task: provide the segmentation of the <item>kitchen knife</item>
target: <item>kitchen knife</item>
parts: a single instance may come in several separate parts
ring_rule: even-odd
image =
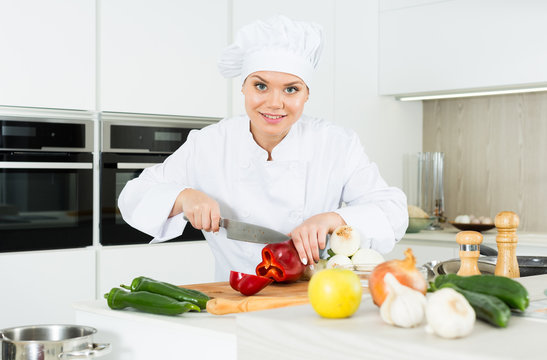
[[[220,220],[220,227],[227,229],[227,238],[234,240],[256,243],[271,244],[283,242],[290,239],[288,236],[280,232],[261,226],[224,218]],[[189,221],[185,215],[184,220]]]

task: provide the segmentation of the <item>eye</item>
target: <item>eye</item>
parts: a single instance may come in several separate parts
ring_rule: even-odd
[[[299,89],[298,88],[294,86],[290,86],[285,89],[285,92],[288,94],[293,94],[299,91]]]
[[[267,86],[263,83],[256,83],[255,86],[256,89],[260,91],[263,91],[267,89]]]

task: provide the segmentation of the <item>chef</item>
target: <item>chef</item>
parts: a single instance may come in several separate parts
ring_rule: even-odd
[[[287,234],[291,237],[303,263],[311,265],[325,255],[327,234],[342,225],[350,225],[360,233],[363,248],[372,248],[382,253],[388,253],[405,232],[408,220],[406,197],[401,190],[388,186],[379,173],[377,166],[367,157],[356,133],[325,120],[304,115],[303,110],[313,88],[313,76],[322,50],[322,30],[317,24],[292,20],[282,16],[276,16],[266,21],[257,21],[240,29],[233,44],[224,50],[219,63],[220,73],[226,77],[241,77],[246,114],[224,119],[215,124],[191,132],[184,144],[161,164],[145,169],[139,177],[128,182],[121,193],[118,202],[124,220],[132,226],[154,237],[153,242],[165,241],[180,235],[186,224],[185,215],[195,228],[202,230],[215,258],[215,280],[226,281],[231,270],[253,274],[260,261],[262,245],[227,239],[226,230],[218,226],[221,217],[264,226]]]

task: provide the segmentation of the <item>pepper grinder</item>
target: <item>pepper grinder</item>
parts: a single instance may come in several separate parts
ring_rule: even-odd
[[[459,255],[460,259],[460,268],[456,275],[462,276],[479,275],[480,273],[478,266],[478,259],[480,255],[480,245],[483,241],[483,237],[481,233],[474,231],[461,231],[456,236],[456,240],[460,247]]]
[[[498,232],[496,238],[498,253],[495,271],[495,275],[503,276],[511,278],[521,277],[516,255],[516,248],[518,240],[516,233],[519,223],[519,218],[516,213],[509,211],[504,211],[497,214],[495,218],[495,225]]]

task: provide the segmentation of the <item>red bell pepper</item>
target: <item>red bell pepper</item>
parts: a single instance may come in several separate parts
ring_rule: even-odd
[[[305,266],[302,262],[294,245],[292,239],[281,243],[271,244],[266,245],[262,250],[262,257],[263,261],[256,267],[256,274],[260,276],[265,276],[273,279],[277,282],[282,282],[287,283],[296,281],[301,277],[305,270]]]
[[[239,272],[231,271],[230,276],[230,284],[233,289],[247,296],[253,295],[257,293],[273,282],[273,279],[252,274],[247,274]]]

